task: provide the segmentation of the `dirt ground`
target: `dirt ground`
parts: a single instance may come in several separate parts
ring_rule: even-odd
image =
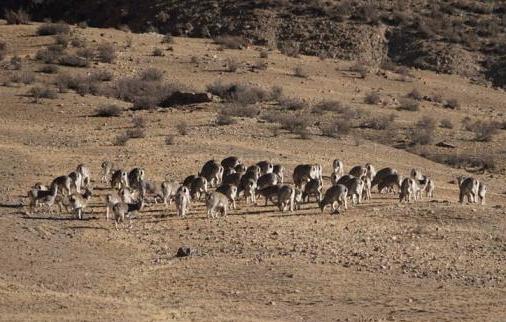
[[[497,173],[475,174],[489,186],[486,205],[459,205],[455,176],[467,173],[379,143],[346,136],[339,139],[314,136],[305,141],[290,133],[271,134],[274,125],[248,118],[240,119],[237,124],[217,127],[213,123],[219,103],[202,104],[195,109],[126,112],[115,118],[92,117],[97,106],[105,103],[128,104],[108,98],[68,93],[37,103],[25,95],[30,85],[0,86],[0,314],[1,321],[201,321],[455,321],[506,321],[506,201],[505,174]],[[103,196],[110,190],[99,182],[100,164],[106,159],[125,169],[142,165],[150,179],[160,182],[167,176],[179,180],[198,171],[205,160],[223,158],[230,155],[240,156],[248,165],[265,159],[285,165],[290,182],[292,169],[299,163],[322,163],[325,176],[329,176],[333,158],[343,159],[346,169],[369,162],[379,169],[390,165],[405,174],[416,167],[436,180],[435,199],[400,205],[395,195],[374,193],[372,199],[337,216],[320,212],[315,203],[304,204],[301,211],[280,213],[275,206],[248,205],[243,201],[226,218],[207,220],[203,203],[193,203],[188,219],[176,217],[175,206],[150,205],[134,219],[132,228],[116,230],[112,222],[105,220]],[[255,48],[219,51],[209,40],[177,38],[165,57],[152,57],[152,49],[160,45],[161,36],[154,34],[128,35],[121,31],[86,28],[75,31],[90,41],[115,41],[121,49],[116,64],[95,64],[92,69],[109,68],[117,78],[153,66],[166,70],[166,77],[200,90],[217,79],[241,81],[262,86],[282,85],[287,95],[315,101],[330,97],[379,114],[395,111],[393,107],[372,107],[362,103],[365,94],[376,89],[387,97],[399,97],[416,87],[427,93],[436,92],[461,100],[462,109],[452,111],[423,102],[421,112],[398,112],[398,122],[407,126],[423,115],[451,119],[457,124],[464,116],[501,119],[506,111],[505,92],[476,85],[462,78],[413,70],[416,77],[411,83],[372,74],[364,80],[351,77],[344,71],[350,62],[304,57],[297,59],[271,52],[267,71],[228,73],[223,71],[224,60],[230,56],[252,64],[259,57]],[[94,196],[84,220],[76,220],[69,214],[25,213],[26,191],[37,181],[49,183],[54,177],[71,172],[80,162],[89,165],[93,173]],[[23,70],[37,70],[40,65],[31,59],[42,46],[53,43],[52,37],[34,37],[35,26],[0,26],[0,37],[9,44],[11,53],[23,57]],[[458,138],[460,153],[496,153],[500,167],[504,163],[505,135],[502,130],[491,143],[474,143],[459,128],[451,131],[437,129],[439,138]],[[127,146],[113,146],[114,137],[131,126],[132,115],[145,118],[147,137],[128,141]],[[165,135],[177,133],[176,126],[182,119],[189,124],[189,135],[177,135],[175,145],[165,145]],[[310,79],[294,78],[292,68],[301,63],[310,71]],[[176,250],[185,244],[195,250],[193,257],[175,258]],[[128,36],[133,38],[132,48],[122,48]],[[189,62],[192,55],[202,58],[198,66]],[[37,83],[51,78],[37,72]],[[8,77],[8,71],[0,71],[0,82]]]

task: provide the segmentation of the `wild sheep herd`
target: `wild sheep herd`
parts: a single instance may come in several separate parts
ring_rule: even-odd
[[[264,197],[266,207],[269,201],[278,206],[281,212],[299,210],[302,203],[309,203],[312,197],[323,213],[326,206],[330,206],[333,214],[348,208],[347,199],[351,199],[353,205],[361,204],[365,200],[371,199],[371,191],[376,185],[379,193],[398,193],[399,202],[410,202],[422,199],[423,193],[428,198],[433,198],[435,184],[432,178],[424,175],[417,169],[412,169],[408,177],[404,177],[395,169],[388,167],[378,171],[370,164],[355,166],[345,175],[343,161],[334,160],[330,179],[331,185],[323,194],[323,167],[319,164],[300,164],[295,167],[292,174],[293,184],[285,183],[284,166],[266,161],[261,161],[248,167],[237,157],[232,156],[224,159],[219,163],[214,160],[206,161],[198,175],[187,176],[182,183],[168,180],[158,184],[146,179],[144,169],[137,167],[128,172],[122,169],[115,169],[113,164],[107,160],[102,163],[100,182],[109,186],[114,191],[105,196],[105,217],[107,221],[112,214],[116,228],[127,219],[131,222],[131,215],[142,211],[147,202],[163,202],[167,208],[174,200],[178,216],[186,217],[191,204],[204,200],[208,217],[216,218],[220,212],[225,217],[230,209],[236,209],[236,203],[241,196],[248,203],[257,204],[257,198]],[[64,208],[81,220],[88,203],[92,196],[91,170],[82,164],[69,174],[57,177],[47,186],[41,183],[36,184],[28,191],[29,205],[29,213],[44,206],[52,213],[52,205],[58,205],[60,214]],[[469,203],[485,202],[486,186],[474,177],[457,177],[460,204],[466,198]]]

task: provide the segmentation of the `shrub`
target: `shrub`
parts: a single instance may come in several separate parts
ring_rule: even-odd
[[[168,145],[174,145],[175,143],[176,136],[172,134],[165,136],[165,144]]]
[[[312,112],[317,113],[330,112],[343,113],[345,108],[341,102],[334,100],[323,100],[313,107]]]
[[[460,104],[458,100],[456,99],[448,99],[444,105],[445,108],[455,109],[459,109],[460,108]]]
[[[116,58],[116,50],[113,44],[109,43],[101,43],[97,48],[98,58],[101,62],[108,63],[113,63]]]
[[[351,71],[357,74],[361,78],[366,78],[370,71],[369,68],[366,63],[362,62],[357,62],[359,63],[356,63],[350,67],[350,71]]]
[[[146,126],[146,122],[144,118],[140,116],[137,116],[132,118],[132,123],[134,127],[139,128],[144,128]]]
[[[157,47],[158,48],[154,48],[153,51],[153,56],[158,57],[160,57],[164,56],[164,53],[162,49]]]
[[[55,44],[63,47],[64,48],[68,47],[70,40],[69,36],[66,34],[57,34],[53,36],[53,37],[55,41]]]
[[[138,128],[128,129],[126,132],[126,136],[127,134],[128,138],[144,138],[146,135],[145,129],[137,127]]]
[[[230,104],[224,104],[222,108],[221,109],[220,114],[225,115],[227,115],[237,117],[247,117],[251,118],[256,116],[259,114],[260,110],[257,106],[253,105],[244,105],[232,103],[228,103]]]
[[[121,115],[122,111],[122,109],[116,105],[105,105],[96,109],[95,114],[95,116],[100,117],[117,117]]]
[[[454,127],[452,122],[450,122],[452,121],[448,119],[444,119],[440,121],[440,127],[443,128],[449,129],[453,129],[453,127]]]
[[[148,97],[158,105],[162,100],[177,90],[181,90],[183,86],[176,84],[166,84],[156,81],[146,81],[136,78],[123,78],[114,83],[113,87],[111,89],[111,95],[119,99],[129,102],[134,102],[141,97]]]
[[[17,56],[13,56],[10,61],[10,66],[11,64],[12,69],[16,70],[20,70],[22,67],[22,61],[21,57]]]
[[[126,133],[124,133],[117,136],[116,137],[113,143],[116,146],[125,146],[128,141],[130,138],[128,134]]]
[[[176,128],[179,134],[182,135],[187,135],[189,131],[189,129],[188,124],[184,121],[180,121],[176,126]]]
[[[483,121],[476,121],[472,126],[472,128],[471,128],[475,135],[475,140],[477,141],[484,142],[488,142],[492,141],[493,137],[498,133],[498,130],[497,123],[493,122]]]
[[[267,101],[272,99],[273,93],[265,90],[259,87],[243,84],[232,83],[228,84],[224,84],[219,81],[207,86],[207,91],[212,94],[220,97],[226,101],[231,102],[236,102],[244,105],[253,104],[258,102]]]
[[[190,59],[190,63],[194,64],[198,64],[200,63],[200,59],[196,56],[192,56]]]
[[[293,133],[298,135],[300,139],[304,139],[305,140],[310,139],[310,134],[309,130],[305,127],[299,127],[295,129]]]
[[[368,128],[376,130],[385,130],[390,128],[395,119],[395,115],[391,114],[390,116],[379,116],[365,121],[360,124],[361,129],[362,128]]]
[[[286,42],[282,44],[281,44],[279,48],[279,49],[282,54],[287,56],[290,57],[298,58],[300,55],[300,47],[299,43],[293,42]]]
[[[367,94],[365,98],[365,103],[375,105],[379,104],[381,101],[381,97],[379,93],[377,92],[371,92]]]
[[[408,96],[406,97],[419,101],[423,100],[423,96],[417,89],[414,89],[406,95]]]
[[[266,50],[261,50],[260,53],[259,57],[262,59],[267,59],[269,56],[269,52]]]
[[[436,127],[436,121],[434,118],[427,116],[423,116],[416,124],[417,127],[420,128],[426,128],[435,129]]]
[[[282,98],[279,102],[280,106],[284,109],[293,111],[300,110],[304,109],[306,107],[306,103],[300,99],[296,98]]]
[[[418,101],[408,98],[402,98],[399,100],[399,104],[400,102],[399,110],[412,111],[418,111],[419,109],[419,105],[420,105]]]
[[[56,92],[52,89],[48,87],[44,87],[37,86],[33,87],[29,90],[28,94],[33,97],[36,102],[38,102],[40,98],[55,99],[57,96]]]
[[[226,71],[229,72],[235,72],[241,67],[242,63],[239,61],[233,58],[227,58],[225,64],[226,62]]]
[[[40,72],[48,74],[54,74],[58,72],[58,66],[50,64],[46,65],[45,64],[42,68],[41,66]]]
[[[337,120],[333,122],[332,123],[321,126],[322,135],[336,138],[350,133],[351,129],[351,124],[349,121],[341,120]]]
[[[432,143],[434,138],[434,129],[428,128],[429,129],[421,128],[413,128],[415,129],[411,129],[409,134],[412,144],[426,145]]]
[[[82,57],[90,61],[94,59],[96,55],[95,51],[91,48],[90,48],[82,47],[84,48],[80,48],[76,51],[76,55],[80,57]]]
[[[34,72],[24,71],[22,72],[13,73],[10,78],[10,81],[14,83],[22,83],[26,85],[34,83],[36,79]]]
[[[73,47],[78,48],[83,48],[87,46],[87,43],[85,39],[75,37],[70,40],[70,43]]]
[[[0,41],[0,60],[1,62],[4,58],[5,59],[7,53],[7,49],[8,47],[6,42],[1,40]]]
[[[267,70],[268,66],[267,62],[262,60],[257,60],[253,66],[253,69],[262,70]]]
[[[107,70],[95,70],[90,74],[88,78],[91,80],[96,81],[100,81],[104,82],[107,81],[111,81],[113,78],[113,73]]]
[[[280,86],[274,86],[271,88],[271,92],[270,95],[272,100],[279,100],[283,95],[283,88]]]
[[[147,68],[140,73],[139,78],[144,81],[160,81],[162,80],[164,76],[164,72],[162,70],[155,68]]]
[[[165,36],[163,37],[161,42],[166,44],[170,44],[174,43],[174,39],[172,35],[168,34],[165,34],[167,35],[163,35]]]
[[[64,53],[64,48],[60,46],[56,45],[52,45],[54,46],[49,46],[46,48],[38,50],[35,57],[36,59],[41,61],[47,64],[57,63],[60,58]]]
[[[38,27],[37,31],[37,35],[42,36],[61,34],[68,34],[70,31],[70,26],[65,23],[46,23]]]
[[[12,25],[13,24],[17,25],[24,24],[29,24],[31,19],[31,17],[27,12],[22,9],[17,10],[19,11],[10,10],[6,10],[4,16],[4,17],[8,24]]]
[[[298,66],[294,68],[294,74],[296,77],[307,78],[309,77],[309,72],[302,66]]]
[[[221,126],[236,124],[237,122],[232,116],[220,113],[219,113],[216,118],[215,123],[216,125]]]
[[[241,36],[222,35],[214,38],[214,43],[219,44],[222,48],[233,49],[242,49],[247,47],[248,45],[248,40]]]
[[[141,97],[136,97],[133,102],[133,110],[147,110],[156,108],[160,101],[159,99],[155,97],[145,96],[139,96]]]
[[[61,65],[73,67],[78,67],[80,68],[89,67],[90,63],[88,59],[75,55],[69,54],[67,54],[62,56],[58,59],[58,63]]]

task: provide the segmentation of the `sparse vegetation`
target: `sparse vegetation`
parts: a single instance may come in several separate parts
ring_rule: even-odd
[[[307,105],[304,101],[298,98],[288,98],[284,97],[286,98],[281,98],[279,101],[279,105],[280,105],[282,109],[288,110],[292,111],[303,110]]]
[[[259,57],[262,59],[268,59],[269,57],[269,52],[266,50],[261,50],[260,53]]]
[[[162,70],[155,68],[151,67],[153,68],[148,68],[144,70],[140,73],[139,78],[144,81],[160,81],[162,80],[164,76],[164,72]]]
[[[485,121],[481,121],[479,120],[470,126],[471,131],[474,132],[475,136],[475,140],[481,142],[488,142],[492,141],[494,136],[498,133],[498,124],[494,122]]]
[[[6,42],[1,40],[0,41],[0,62],[5,59],[7,53],[7,49],[8,47]]]
[[[89,67],[90,63],[90,61],[86,58],[71,54],[66,54],[58,58],[58,63],[61,65],[73,67],[77,67],[82,68]]]
[[[38,27],[37,31],[37,35],[42,36],[54,35],[61,34],[66,34],[70,33],[70,26],[65,23],[46,23]]]
[[[184,121],[180,121],[176,126],[176,128],[179,134],[184,136],[188,134],[189,132],[189,128],[188,124]]]
[[[144,128],[146,125],[146,121],[143,117],[139,116],[136,116],[132,118],[132,123],[135,128]]]
[[[66,34],[57,34],[53,36],[53,37],[55,41],[55,44],[63,47],[64,48],[68,47],[68,46],[70,42],[70,37]]]
[[[253,69],[262,70],[267,70],[268,66],[267,62],[264,60],[257,60],[253,66]]]
[[[332,122],[333,123],[322,125],[320,128],[322,132],[322,135],[325,136],[337,138],[348,134],[351,132],[351,125],[349,121],[343,120],[336,120]]]
[[[17,56],[13,56],[10,61],[10,65],[13,70],[21,70],[22,68],[22,61],[21,57]]]
[[[238,122],[230,115],[224,114],[223,113],[219,113],[216,118],[215,123],[215,124],[219,126],[223,126],[235,124]]]
[[[36,77],[34,73],[29,71],[23,71],[21,72],[17,72],[13,73],[10,77],[10,82],[15,83],[22,83],[26,85],[34,83],[36,79]]]
[[[164,53],[162,49],[157,47],[158,48],[154,48],[153,51],[153,56],[158,57],[160,57],[164,56]]]
[[[309,73],[307,69],[303,66],[299,66],[301,65],[294,67],[294,75],[297,77],[303,78],[307,78],[309,77]]]
[[[113,63],[116,58],[116,50],[113,44],[109,43],[101,43],[97,48],[98,56],[97,54],[98,58],[101,62],[108,63]]]
[[[58,72],[58,66],[52,64],[48,64],[41,67],[40,72],[48,74],[54,74]]]
[[[419,101],[423,100],[423,96],[417,89],[414,89],[406,95],[408,96],[406,97]]]
[[[111,81],[113,78],[113,73],[107,70],[103,69],[101,70],[96,70],[90,73],[89,77],[88,78],[95,81],[102,81],[100,82]]]
[[[403,98],[399,99],[400,106],[399,104],[399,110],[410,111],[418,111],[420,106],[419,102],[413,99],[407,98]]]
[[[456,99],[449,99],[445,102],[444,106],[445,108],[454,109],[458,109],[460,108],[460,104],[458,100]]]
[[[236,102],[243,105],[254,104],[259,102],[272,100],[275,95],[279,95],[280,87],[272,88],[272,91],[267,91],[262,88],[245,84],[234,83],[226,84],[218,81],[214,83],[207,86],[207,90],[208,92],[221,98],[228,102]]]
[[[57,63],[62,55],[64,54],[64,48],[58,45],[52,45],[38,51],[37,52],[35,58],[47,64],[50,64]]]
[[[444,119],[440,121],[440,127],[443,128],[449,129],[453,129],[453,127],[454,127],[452,122],[450,122],[452,121],[448,119]]]
[[[227,103],[222,106],[220,112],[221,115],[226,115],[236,117],[247,117],[251,118],[257,116],[260,112],[260,110],[257,106],[253,105],[243,105],[235,103]]]
[[[17,11],[11,10],[6,10],[4,16],[4,17],[7,22],[7,24],[14,25],[26,24],[30,24],[31,17],[27,12],[22,9],[18,9]]]
[[[234,58],[227,58],[225,63],[226,65],[226,71],[229,72],[235,72],[241,67],[242,63],[238,60]]]
[[[128,134],[127,133],[124,133],[117,135],[114,140],[113,145],[118,146],[125,146],[128,141],[130,138]]]
[[[433,118],[427,116],[423,116],[416,124],[416,126],[408,131],[408,135],[410,140],[412,144],[417,145],[427,145],[432,143],[434,139],[435,134],[436,122]]]
[[[357,74],[360,78],[365,79],[369,73],[370,71],[370,70],[367,64],[363,62],[358,62],[356,63],[350,67],[350,71],[351,71]]]
[[[126,132],[126,136],[127,134],[128,138],[144,138],[146,137],[146,133],[145,129],[140,127],[135,127],[137,128],[128,129]]]
[[[240,36],[223,35],[214,38],[214,42],[219,45],[223,48],[230,49],[242,49],[248,47],[248,40]]]
[[[170,134],[166,136],[164,141],[166,145],[174,145],[176,140],[176,136],[172,134]]]
[[[163,35],[165,36],[163,37],[161,42],[165,44],[170,44],[174,43],[174,39],[172,35],[168,34],[165,34],[167,35]]]
[[[371,92],[367,94],[364,101],[365,101],[365,103],[373,105],[377,105],[381,103],[381,97],[379,93],[377,92]]]
[[[315,113],[333,112],[338,113],[343,113],[345,109],[344,105],[341,102],[333,100],[323,100],[313,107],[312,112]]]
[[[296,58],[300,57],[300,44],[295,42],[284,42],[286,43],[282,43],[279,49],[282,54],[287,56],[290,57]]]
[[[122,110],[119,106],[110,104],[112,105],[105,105],[100,107],[96,109],[95,114],[95,116],[100,117],[118,117],[122,114]]]
[[[51,88],[44,86],[45,87],[38,86],[34,86],[36,87],[32,87],[27,94],[34,98],[35,102],[37,102],[42,98],[51,99],[55,99],[57,96],[56,92]]]
[[[385,130],[391,128],[393,123],[395,119],[395,116],[396,115],[392,114],[388,116],[379,116],[371,118],[360,123],[360,127],[363,128],[368,128],[376,130]]]

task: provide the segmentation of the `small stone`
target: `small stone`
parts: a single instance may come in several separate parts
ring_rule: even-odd
[[[192,252],[190,247],[186,246],[182,246],[177,250],[176,257],[185,257],[190,256]]]

